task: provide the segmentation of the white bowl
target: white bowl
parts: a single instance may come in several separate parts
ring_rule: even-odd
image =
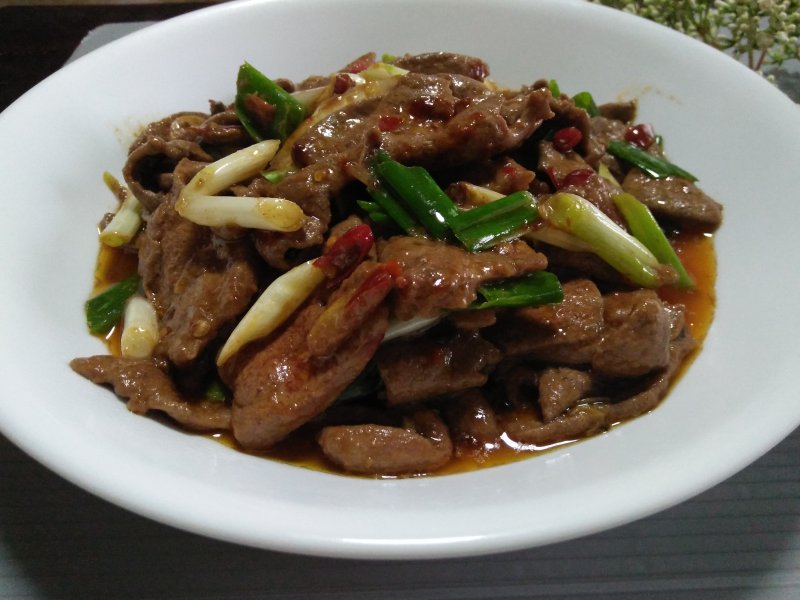
[[[687,499],[726,478],[770,449],[800,423],[800,408],[794,373],[799,360],[797,299],[800,295],[796,262],[800,152],[800,110],[770,84],[719,52],[654,24],[595,5],[561,0],[421,0],[376,2],[369,0],[297,0],[223,4],[147,28],[78,60],[34,88],[0,116],[0,209],[4,225],[0,279],[4,315],[0,327],[0,429],[16,444],[56,472],[97,495],[153,519],[205,535],[264,548],[321,555],[370,558],[420,558],[479,554],[539,545],[584,535],[637,519]],[[514,86],[543,77],[556,78],[564,91],[590,90],[599,101],[639,97],[641,119],[653,122],[666,137],[671,158],[700,176],[702,188],[726,205],[725,222],[718,236],[718,312],[702,353],[658,410],[599,437],[514,464],[470,473],[420,479],[377,481],[325,474],[248,456],[201,437],[183,434],[154,420],[133,416],[111,393],[76,376],[66,365],[71,358],[105,351],[86,331],[81,306],[90,288],[97,245],[94,224],[114,204],[100,177],[104,170],[119,172],[135,128],[177,110],[205,110],[208,98],[231,100],[237,66],[246,59],[270,74],[295,78],[332,71],[367,50],[396,53],[442,50],[467,53],[488,59],[494,80]]]

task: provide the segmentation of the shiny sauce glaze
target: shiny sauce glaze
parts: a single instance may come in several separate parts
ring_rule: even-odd
[[[658,293],[665,302],[683,304],[686,308],[687,323],[691,333],[698,343],[698,349],[687,358],[682,368],[684,372],[701,348],[714,316],[715,304],[716,259],[713,235],[701,232],[680,232],[672,235],[673,246],[697,286],[692,290],[682,290],[675,288],[663,288]],[[548,446],[520,446],[512,442],[506,443],[502,442],[486,448],[458,452],[447,466],[437,471],[437,475],[464,472],[505,464],[529,457],[575,441],[567,441]],[[317,428],[310,424],[292,434],[268,451],[258,455],[293,465],[315,470],[340,473],[325,458],[316,442]],[[135,273],[137,268],[137,258],[135,253],[100,245],[94,282],[95,293],[101,291],[108,286],[122,280]],[[104,339],[111,353],[120,355],[120,327],[115,327]],[[212,439],[241,451],[230,432],[221,432],[209,435]]]

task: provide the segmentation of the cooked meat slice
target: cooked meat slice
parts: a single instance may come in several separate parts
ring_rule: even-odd
[[[613,293],[603,297],[604,326],[601,340],[598,344],[591,363],[593,372],[611,377],[636,377],[667,366],[669,359],[669,343],[671,336],[670,317],[662,302],[653,290],[637,290],[630,292]]]
[[[435,412],[421,409],[412,416],[412,428],[405,428],[377,425],[357,425],[331,426],[323,429],[319,437],[319,443],[324,453],[333,463],[350,472],[362,474],[392,476],[432,472],[444,466],[452,458],[453,448],[448,429]]]
[[[373,263],[363,263],[323,305],[318,298],[308,303],[276,337],[254,342],[227,363],[224,375],[234,392],[232,422],[235,437],[246,449],[266,449],[311,419],[322,413],[363,370],[374,354],[384,336],[388,322],[388,309],[383,301],[393,285],[391,278],[376,281],[384,266]],[[337,340],[335,346],[319,342],[320,337],[309,335],[322,318],[325,331]],[[363,296],[363,304],[359,299],[367,288],[369,292]],[[348,310],[352,306],[358,306],[357,310]]]
[[[500,347],[508,356],[541,361],[551,365],[590,365],[595,374],[611,377],[636,377],[665,367],[668,360],[668,344],[673,335],[673,325],[678,316],[670,311],[652,290],[612,293],[602,297],[594,283],[589,280],[574,280],[564,284],[564,301],[557,305],[519,309],[498,319],[498,325],[486,330],[486,336]]]
[[[496,445],[499,437],[502,432],[496,418],[494,410],[489,402],[479,390],[473,388],[453,398],[444,405],[443,410],[445,419],[450,428],[450,432],[457,454],[461,448],[486,450]]]
[[[199,137],[192,129],[206,120],[208,115],[201,113],[181,112],[149,124],[133,143],[130,148],[128,157],[123,169],[123,176],[131,191],[147,210],[152,211],[162,202],[170,196],[173,170],[179,161],[186,158],[196,161],[207,163],[215,159],[198,144]]]
[[[602,335],[603,323],[603,300],[597,286],[590,280],[581,279],[563,283],[564,299],[560,304],[518,309],[508,313],[498,320],[498,325],[487,331],[487,338],[494,342],[508,355],[541,360],[553,364],[572,365],[589,364],[594,354],[594,347]]]
[[[631,101],[623,101],[606,103],[598,106],[599,117],[622,122],[626,124],[630,123],[635,119],[637,110],[637,102],[633,100]]]
[[[378,367],[386,388],[387,404],[392,405],[407,404],[484,385],[488,380],[488,373],[500,358],[500,352],[494,345],[481,338],[477,332],[463,332],[441,341],[430,336],[408,340],[400,340],[384,344],[376,355]]]
[[[230,430],[231,410],[225,403],[204,401],[189,401],[180,395],[169,376],[151,361],[147,360],[130,359],[106,355],[101,355],[84,358],[76,358],[70,362],[70,367],[79,374],[97,384],[111,385],[117,395],[127,399],[127,408],[133,412],[142,415],[150,411],[156,411],[164,413],[183,426],[197,431]]]
[[[584,156],[587,163],[595,169],[599,168],[600,163],[605,164],[613,175],[621,180],[624,174],[623,166],[617,158],[606,151],[609,141],[616,139],[623,139],[628,126],[626,121],[601,115],[592,118],[590,122],[589,135],[585,145],[586,151]]]
[[[456,329],[468,331],[473,331],[489,327],[495,324],[497,320],[497,314],[495,310],[491,309],[482,309],[480,310],[457,311],[448,315],[448,320]]]
[[[256,263],[248,246],[242,241],[226,242],[216,236],[210,228],[197,225],[181,217],[175,210],[173,202],[164,202],[153,213],[141,238],[139,254],[139,272],[143,279],[144,288],[157,310],[161,331],[161,346],[171,361],[180,367],[185,367],[197,358],[223,327],[245,311],[257,289]]]
[[[609,404],[604,407],[606,425],[610,426],[620,421],[632,418],[643,414],[655,408],[665,396],[670,387],[684,360],[697,346],[695,340],[686,333],[669,343],[669,362],[665,369],[653,375],[645,389],[621,401]]]
[[[595,433],[604,427],[604,416],[602,411],[590,405],[581,405],[547,423],[541,420],[535,409],[531,406],[515,408],[509,411],[499,413],[498,418],[508,437],[513,441],[520,444],[539,446],[578,439]]]
[[[414,237],[396,236],[378,246],[378,254],[381,261],[396,261],[401,267],[405,282],[394,294],[394,312],[400,320],[413,318],[438,316],[443,310],[466,309],[477,297],[477,288],[485,282],[517,276],[544,269],[547,263],[545,256],[533,250],[525,242],[517,241],[498,245],[490,251],[471,253],[453,245]]]
[[[446,73],[462,75],[482,82],[489,74],[489,66],[482,59],[460,54],[444,52],[434,52],[415,55],[407,54],[396,59],[393,64],[399,67],[415,72],[429,74],[434,74]]]
[[[553,181],[554,185],[561,191],[575,194],[584,198],[596,206],[605,214],[615,222],[621,225],[625,222],[611,199],[611,195],[620,192],[610,182],[596,173],[576,151],[570,151],[563,153],[555,149],[552,142],[542,141],[539,145],[539,158],[538,167],[542,172],[546,172]],[[575,174],[582,174],[577,178]]]
[[[593,388],[593,378],[588,372],[566,367],[549,367],[542,370],[538,377],[539,405],[544,423],[548,423],[559,417],[567,410],[577,405]]]
[[[336,157],[326,160],[322,160],[287,176],[278,183],[272,183],[263,178],[256,178],[248,187],[246,195],[252,196],[285,198],[299,204],[306,216],[303,226],[296,232],[284,233],[268,231],[253,231],[256,248],[260,255],[273,267],[285,270],[309,258],[299,251],[311,249],[318,254],[318,247],[322,245],[325,233],[331,221],[330,198],[341,190],[349,180]],[[291,251],[295,254],[294,258],[286,255]]]
[[[721,205],[708,196],[693,183],[676,177],[670,177],[658,179],[651,177],[635,167],[628,173],[623,182],[623,189],[634,196],[647,206],[657,218],[662,218],[683,225],[694,225],[703,227],[711,231],[715,230],[722,224],[723,210]]]

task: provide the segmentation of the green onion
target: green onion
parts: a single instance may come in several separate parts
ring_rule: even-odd
[[[697,181],[697,177],[674,164],[658,156],[649,153],[637,146],[621,140],[613,140],[606,146],[609,153],[632,164],[647,173],[652,177],[659,178],[674,176],[693,182]]]
[[[554,78],[548,81],[548,86],[552,96],[555,98],[559,98],[561,93],[558,83]]]
[[[478,288],[478,292],[484,300],[477,300],[469,307],[475,309],[506,307],[520,307],[559,303],[563,300],[563,291],[557,276],[544,270],[516,278],[483,285]]]
[[[522,191],[510,195],[490,203],[462,213],[450,221],[456,238],[471,252],[477,252],[491,247],[497,244],[519,236],[527,225],[538,219],[538,211],[534,204],[534,199],[530,193]]]
[[[534,200],[533,195],[526,191],[519,191],[482,205],[471,209],[458,214],[450,220],[450,227],[456,232],[483,222],[489,221],[518,208],[528,206],[533,206]]]
[[[587,91],[584,91],[577,94],[572,98],[576,106],[583,109],[588,113],[591,118],[600,115],[599,110],[591,94]]]
[[[409,235],[416,236],[420,236],[424,235],[424,230],[419,224],[391,194],[381,187],[376,187],[368,186],[367,190],[374,203],[405,232]]]
[[[405,204],[430,234],[439,240],[447,237],[449,233],[449,220],[453,218],[459,214],[458,208],[439,186],[427,170],[421,167],[407,167],[392,159],[384,152],[378,152],[375,158],[374,167],[378,175]],[[377,198],[373,197],[376,201],[380,202]]]
[[[357,200],[356,202],[358,206],[367,213],[368,218],[377,223],[387,223],[391,221],[390,217],[385,213],[380,205],[375,202],[372,202],[364,200]]]
[[[661,263],[673,266],[679,275],[677,286],[684,288],[694,288],[694,283],[656,220],[650,211],[645,205],[632,195],[627,193],[621,193],[610,196],[614,203],[625,219],[631,233],[649,249]]]
[[[262,177],[271,183],[278,183],[284,179],[289,172],[286,170],[269,170],[261,173]]]
[[[119,320],[123,313],[126,301],[138,290],[140,278],[137,274],[132,276],[110,287],[85,303],[85,310],[87,325],[92,333],[103,335],[109,332]]]
[[[558,192],[539,204],[539,212],[544,220],[555,227],[562,229],[586,242],[598,256],[634,283],[643,287],[654,288],[662,284],[658,260],[641,242],[629,234],[610,219],[595,206],[583,198],[574,194]]]
[[[294,129],[302,122],[306,115],[306,108],[281,87],[264,75],[250,64],[246,62],[239,67],[236,85],[237,89],[235,100],[235,111],[242,124],[250,135],[257,141],[274,138],[285,140]],[[274,107],[274,114],[270,123],[259,123],[248,108],[248,98],[254,95]]]
[[[217,402],[221,403],[227,401],[227,393],[226,389],[219,379],[213,379],[206,388],[204,395],[204,399],[211,402]]]

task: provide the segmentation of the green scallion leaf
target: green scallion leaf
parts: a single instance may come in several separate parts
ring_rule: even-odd
[[[662,178],[673,176],[692,182],[698,181],[697,177],[678,166],[658,156],[651,154],[637,146],[622,140],[613,140],[608,143],[607,148],[608,152],[617,157],[630,163],[645,172],[653,178]]]
[[[85,304],[86,321],[90,331],[95,334],[104,335],[110,331],[119,320],[123,313],[126,301],[138,290],[140,279],[139,275],[134,275],[113,285],[101,293],[88,300]]]
[[[649,209],[645,205],[632,195],[627,193],[613,194],[611,198],[615,205],[622,214],[633,236],[645,245],[661,263],[672,266],[680,276],[676,286],[684,288],[694,288],[694,283],[663,231]]]
[[[520,307],[560,303],[563,299],[563,290],[557,277],[552,273],[545,271],[540,271],[516,278],[483,285],[478,288],[478,293],[484,299],[475,301],[470,307],[474,309]]]
[[[591,94],[586,90],[575,95],[573,98],[575,105],[583,109],[588,113],[591,118],[599,115],[599,110]]]

